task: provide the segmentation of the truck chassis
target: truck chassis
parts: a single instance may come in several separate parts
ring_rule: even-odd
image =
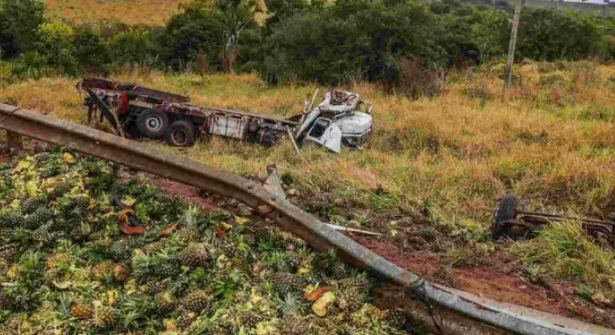
[[[96,78],[84,78],[77,83],[77,88],[86,92],[85,104],[88,108],[88,123],[99,112],[99,121],[108,120],[114,132],[122,137],[159,139],[164,138],[169,145],[181,147],[193,146],[197,137],[209,134],[249,141],[267,146],[277,145],[283,136],[290,133],[299,144],[311,141],[339,153],[341,144],[358,147],[372,130],[371,105],[359,99],[358,94],[335,90],[326,93],[323,101],[312,111],[306,102],[304,113],[288,118],[268,114],[252,113],[246,111],[191,105],[189,97],[160,91],[131,84]]]

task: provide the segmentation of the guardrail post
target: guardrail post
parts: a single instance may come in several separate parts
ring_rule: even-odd
[[[19,151],[23,149],[23,140],[21,135],[10,131],[7,131],[7,138],[8,146],[9,150],[14,151],[12,150]]]

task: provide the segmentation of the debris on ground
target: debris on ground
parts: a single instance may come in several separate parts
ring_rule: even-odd
[[[376,282],[365,274],[344,264],[331,253],[316,253],[302,241],[280,230],[255,224],[251,218],[234,215],[224,210],[204,211],[160,190],[145,179],[121,179],[118,165],[88,157],[83,157],[61,148],[52,148],[46,153],[22,157],[12,164],[3,165],[0,175],[0,324],[3,334],[113,334],[122,333],[145,334],[161,333],[170,334],[410,334],[414,323],[399,311],[381,311],[373,305],[372,289]],[[113,201],[119,197],[121,205]]]

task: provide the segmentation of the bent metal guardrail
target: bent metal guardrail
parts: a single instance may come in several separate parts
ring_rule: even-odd
[[[256,182],[197,163],[185,158],[155,150],[143,144],[76,124],[46,116],[39,113],[0,103],[0,128],[42,141],[66,146],[83,153],[104,159],[236,199],[254,208],[258,208],[281,227],[303,239],[318,251],[335,248],[342,259],[352,264],[373,272],[403,287],[408,297],[419,297],[421,301],[433,303],[434,311],[440,316],[442,329],[448,334],[501,334],[548,335],[579,334],[608,334],[615,335],[615,331],[514,305],[503,304],[466,293],[426,282],[420,277],[391,263],[353,240],[329,227],[322,222]],[[409,298],[408,306],[413,306],[411,313],[433,327],[433,319],[424,307]]]

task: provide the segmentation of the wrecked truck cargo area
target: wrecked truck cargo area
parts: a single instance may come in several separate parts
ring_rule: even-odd
[[[276,146],[282,138],[289,136],[294,145],[302,146],[312,143],[326,148],[335,153],[339,153],[343,145],[355,149],[359,148],[371,132],[373,124],[372,113],[372,105],[362,100],[358,94],[339,90],[332,90],[325,93],[321,102],[314,106],[318,91],[311,97],[306,97],[303,113],[286,118],[274,115],[254,113],[238,110],[191,105],[189,97],[156,90],[136,85],[97,78],[84,78],[77,83],[77,88],[86,92],[85,104],[88,108],[88,123],[94,119],[99,123],[105,120],[111,124],[113,132],[121,136],[136,139],[140,138],[159,139],[164,138],[170,146],[187,147],[194,145],[197,138],[212,135],[249,141],[267,146]]]

